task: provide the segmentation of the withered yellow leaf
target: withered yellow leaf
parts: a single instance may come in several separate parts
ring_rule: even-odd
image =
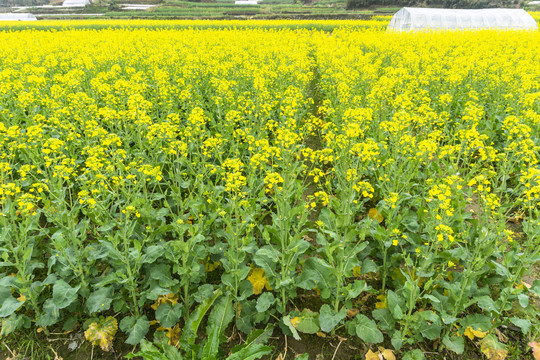
[[[356,316],[359,312],[359,310],[357,309],[351,309],[347,310],[347,317],[352,318]]]
[[[365,360],[380,360],[378,354],[375,353],[370,350],[372,349],[369,349],[365,356]]]
[[[88,329],[84,333],[87,340],[93,345],[99,345],[103,351],[112,351],[113,340],[118,328],[117,324],[117,320],[111,316],[108,317],[104,318],[97,322],[91,323]]]
[[[470,326],[465,330],[464,335],[467,336],[470,340],[474,340],[475,337],[480,338],[480,339],[485,337],[487,335],[487,331],[485,332],[483,332],[479,330],[475,330],[471,327]]]
[[[253,287],[253,294],[256,295],[261,294],[263,289],[268,286],[268,282],[265,276],[265,272],[264,269],[258,268],[253,268],[250,274],[247,278],[248,282],[249,280]]]
[[[375,297],[380,301],[375,304],[376,308],[378,309],[382,309],[387,308],[387,305],[386,296],[382,294]]]
[[[295,317],[291,319],[291,324],[296,328],[300,322],[302,320],[298,317]]]
[[[494,335],[488,335],[479,341],[481,352],[490,360],[505,360],[508,354],[508,352],[504,344],[500,343]]]
[[[368,212],[368,215],[371,219],[376,220],[380,223],[383,221],[383,217],[379,211],[375,208],[371,208]]]

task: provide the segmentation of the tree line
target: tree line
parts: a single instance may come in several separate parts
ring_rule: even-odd
[[[498,0],[347,0],[347,9],[358,8],[363,8],[373,6],[394,6],[399,7],[404,6],[427,7],[456,8],[473,9],[484,8],[507,7],[515,8],[524,6],[524,0],[504,0],[506,1]]]

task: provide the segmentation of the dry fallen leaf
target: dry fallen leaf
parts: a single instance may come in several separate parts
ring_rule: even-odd
[[[377,353],[375,353],[369,349],[365,356],[365,360],[396,360],[392,350],[388,349],[386,349],[383,347],[378,347],[378,349]]]
[[[394,355],[392,350],[383,348],[384,347],[379,347],[379,351],[382,356],[383,356],[385,360],[396,360],[396,359]]]
[[[369,349],[365,356],[365,360],[380,360],[378,354],[375,353],[370,350],[372,349]]]
[[[535,359],[536,360],[540,360],[540,343],[535,341],[531,342],[527,344],[532,348],[532,352]]]
[[[303,239],[307,241],[308,242],[312,242],[315,240],[307,235],[303,235]]]
[[[495,332],[499,341],[503,343],[507,343],[509,339],[508,338],[507,336],[498,329],[496,327]]]

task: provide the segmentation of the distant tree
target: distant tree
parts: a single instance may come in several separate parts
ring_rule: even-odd
[[[120,6],[118,4],[117,0],[109,0],[108,9],[110,11],[116,11],[120,10]]]

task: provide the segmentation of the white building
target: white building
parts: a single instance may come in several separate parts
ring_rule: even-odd
[[[0,13],[0,21],[36,21],[37,19],[33,14],[29,13]]]
[[[477,10],[421,8],[409,8],[405,7],[398,11],[391,20],[388,29],[399,31],[407,30],[454,29],[501,29],[530,30],[539,29],[536,21],[524,9],[481,9]]]

